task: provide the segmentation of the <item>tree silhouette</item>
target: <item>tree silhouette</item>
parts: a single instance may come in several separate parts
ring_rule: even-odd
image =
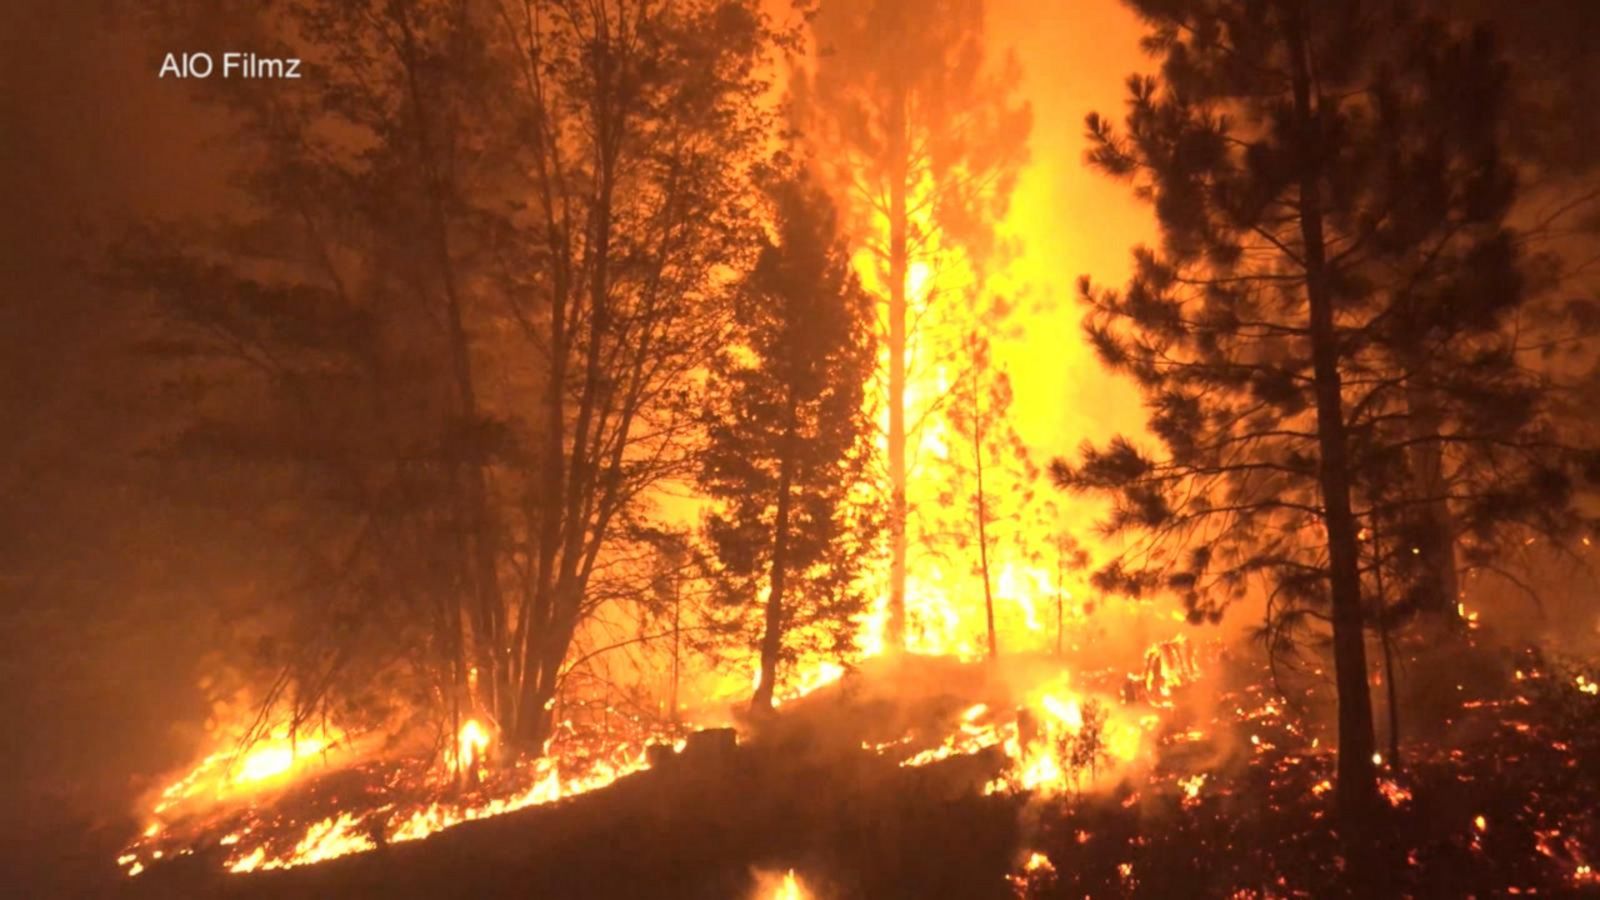
[[[197,232],[187,249],[157,248],[124,270],[128,281],[158,292],[190,330],[166,348],[192,362],[229,353],[250,385],[229,415],[248,431],[293,399],[304,418],[287,424],[287,441],[211,440],[211,446],[260,460],[270,447],[327,475],[329,455],[310,435],[352,435],[351,460],[386,472],[384,491],[368,484],[378,473],[341,473],[360,503],[331,547],[344,547],[379,576],[362,594],[425,603],[426,616],[391,609],[434,682],[413,691],[448,722],[477,714],[532,753],[543,749],[572,666],[597,658],[584,631],[602,608],[644,595],[654,573],[636,561],[661,531],[650,527],[659,486],[694,474],[701,402],[689,373],[704,363],[726,332],[732,276],[747,266],[753,245],[747,175],[770,123],[757,66],[775,38],[754,4],[713,0],[473,3],[466,0],[292,4],[271,11],[203,8],[174,0],[163,26],[203,35],[224,15],[230,33],[252,33],[308,60],[305,91],[203,89],[235,114],[250,163],[240,177],[252,204],[243,226]],[[329,671],[301,672],[320,694],[351,686]],[[296,627],[330,636],[313,604]],[[384,618],[350,598],[356,622]],[[345,669],[337,641],[314,641]],[[351,595],[347,582],[327,579],[326,590]],[[427,565],[429,577],[401,577]]]
[[[1116,499],[1108,527],[1145,533],[1147,539],[1100,574],[1102,586],[1136,591],[1162,586],[1183,595],[1193,620],[1215,619],[1259,577],[1265,580],[1268,640],[1275,651],[1304,630],[1330,625],[1338,703],[1340,832],[1367,861],[1364,837],[1377,809],[1365,628],[1373,616],[1363,586],[1382,571],[1364,562],[1363,545],[1409,590],[1412,608],[1454,607],[1454,536],[1463,517],[1486,534],[1530,518],[1554,530],[1568,524],[1571,456],[1553,445],[1539,412],[1540,380],[1522,365],[1523,336],[1511,325],[1528,296],[1517,242],[1505,223],[1515,186],[1494,139],[1501,122],[1498,63],[1481,34],[1464,35],[1391,7],[1355,2],[1150,1],[1132,3],[1150,26],[1145,45],[1163,62],[1160,78],[1132,77],[1125,135],[1092,114],[1090,164],[1131,182],[1159,216],[1163,247],[1135,251],[1136,275],[1122,294],[1084,288],[1090,338],[1107,364],[1136,378],[1144,389],[1160,457],[1120,437],[1055,470],[1066,487],[1112,491]]]
[[[694,474],[697,404],[689,374],[715,352],[724,333],[728,272],[748,263],[746,171],[766,128],[756,67],[773,37],[753,4],[702,0],[652,4],[618,0],[601,4],[562,2],[513,4],[505,31],[517,60],[512,89],[517,158],[528,178],[528,216],[517,220],[518,266],[508,270],[517,317],[535,347],[541,408],[524,511],[529,559],[521,610],[510,640],[520,737],[531,747],[542,744],[569,647],[599,598],[590,585],[604,553],[616,551],[656,485]]]
[[[951,387],[947,408],[949,454],[938,496],[943,513],[924,511],[920,537],[936,555],[949,548],[956,550],[954,563],[974,558],[970,548],[976,544],[975,572],[982,584],[988,657],[993,661],[1000,653],[996,615],[996,560],[1005,556],[1014,561],[1038,562],[1044,548],[1030,545],[1030,537],[1054,526],[1048,509],[1034,502],[1040,474],[1011,419],[1013,391],[1009,374],[996,362],[988,331],[993,322],[1008,315],[1007,302],[996,299],[989,314],[978,316],[964,343],[965,370]]]
[[[770,710],[782,662],[795,654],[795,636],[823,637],[837,650],[850,642],[854,615],[862,610],[859,560],[872,541],[868,511],[849,502],[865,482],[873,429],[864,405],[864,389],[876,361],[871,302],[853,274],[828,196],[804,175],[772,175],[768,191],[775,221],[774,233],[738,294],[738,324],[728,349],[717,356],[713,368],[715,404],[710,410],[702,486],[724,506],[708,518],[707,529],[720,563],[721,590],[738,604],[765,595],[759,641],[760,675],[751,707]]]

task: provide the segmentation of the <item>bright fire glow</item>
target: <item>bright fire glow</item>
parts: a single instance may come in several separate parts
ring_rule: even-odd
[[[235,749],[220,750],[209,755],[162,791],[153,811],[158,815],[181,803],[193,801],[222,801],[239,794],[279,785],[293,772],[301,770],[315,762],[328,762],[343,746],[344,734],[333,727],[295,732],[283,728],[257,741],[242,755]],[[148,828],[159,830],[160,824],[153,821]],[[147,831],[146,837],[153,836],[153,831]]]
[[[774,895],[774,900],[804,900],[806,896],[793,870],[787,871],[778,890]]]
[[[462,725],[457,744],[457,759],[463,769],[472,769],[481,761],[490,743],[489,734],[476,719],[469,719]]]

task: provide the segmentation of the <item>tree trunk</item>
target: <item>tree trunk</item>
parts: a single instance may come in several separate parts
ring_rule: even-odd
[[[1378,622],[1386,683],[1390,761],[1390,767],[1398,769],[1401,763],[1400,746],[1400,719],[1392,635],[1391,607],[1388,601],[1383,574],[1384,558],[1384,545],[1380,532],[1379,517],[1375,514],[1372,520],[1372,544],[1374,548],[1374,574],[1378,614]]]
[[[435,256],[446,305],[447,338],[457,394],[458,413],[465,424],[476,425],[478,412],[464,312],[454,268],[445,195],[447,175],[441,169],[430,132],[428,113],[417,78],[418,59],[410,18],[398,7],[393,14],[402,36],[401,52],[412,115],[416,147],[426,189]],[[470,459],[457,465],[457,489],[464,493],[465,518],[470,531],[469,578],[474,601],[464,619],[472,624],[474,669],[478,664],[487,668],[491,684],[496,683],[501,667],[503,640],[501,633],[502,601],[498,580],[498,551],[496,530],[489,506],[486,464],[482,459]],[[456,631],[466,626],[460,615],[453,624]]]
[[[679,703],[681,636],[681,575],[676,571],[672,574],[673,582],[673,606],[670,705],[670,723],[676,727],[679,723]]]
[[[774,529],[769,592],[765,608],[764,631],[760,651],[760,677],[751,705],[754,711],[772,710],[783,631],[783,604],[786,581],[789,521],[791,504],[794,430],[792,405],[789,423],[784,440],[783,457],[781,461]]]
[[[1409,363],[1409,376],[1405,393],[1408,410],[1409,437],[1413,442],[1409,454],[1417,482],[1415,488],[1423,502],[1421,509],[1421,529],[1417,549],[1423,569],[1421,589],[1418,596],[1418,611],[1438,617],[1442,622],[1459,623],[1460,589],[1456,564],[1456,528],[1447,496],[1448,487],[1444,470],[1443,448],[1440,439],[1441,416],[1428,394],[1427,363],[1419,357]]]
[[[599,150],[595,174],[597,185],[588,222],[588,282],[581,285],[573,273],[583,267],[564,255],[572,250],[564,232],[550,227],[551,236],[558,239],[552,308],[551,381],[546,387],[545,414],[552,433],[546,443],[547,484],[554,494],[543,498],[539,575],[527,628],[522,635],[522,677],[516,735],[526,749],[540,753],[551,732],[551,711],[561,667],[575,634],[587,581],[584,557],[598,548],[598,537],[591,538],[591,510],[599,485],[600,456],[593,446],[600,441],[606,393],[615,387],[604,370],[606,339],[612,332],[610,248],[614,222],[613,205],[623,116],[612,96],[614,64],[606,19],[599,19],[590,62],[597,87],[593,96]],[[578,303],[586,291],[589,315],[568,320],[567,304]],[[570,427],[566,421],[570,400],[568,377],[581,377]],[[566,326],[581,321],[583,337]],[[577,349],[582,358],[567,359]]]
[[[1373,756],[1375,742],[1368,678],[1355,518],[1352,509],[1346,428],[1343,415],[1340,349],[1328,276],[1321,204],[1320,164],[1315,161],[1321,150],[1311,92],[1309,49],[1305,41],[1304,7],[1291,11],[1286,31],[1291,67],[1301,173],[1299,181],[1300,227],[1303,242],[1320,456],[1319,475],[1328,548],[1335,672],[1338,702],[1337,802],[1341,834],[1358,877],[1370,871],[1369,838],[1378,807]]]
[[[891,542],[891,563],[887,642],[892,653],[904,649],[906,637],[907,522],[908,518],[905,415],[907,331],[908,220],[907,197],[909,171],[905,89],[897,85],[890,103],[888,152],[890,159],[889,329],[888,342],[889,369],[888,402],[889,431],[887,448],[891,489],[891,505],[889,519]]]
[[[553,710],[563,663],[575,630],[580,587],[565,579],[558,583],[551,600],[552,617],[534,630],[529,647],[530,656],[524,676],[514,737],[526,751],[538,754],[544,752],[546,742],[553,733]]]
[[[998,659],[998,649],[991,576],[988,554],[987,533],[987,515],[983,476],[982,423],[980,402],[977,398],[977,386],[974,382],[973,427],[973,444],[975,464],[978,543],[980,556],[980,570],[983,582],[987,630],[988,658],[991,663]]]

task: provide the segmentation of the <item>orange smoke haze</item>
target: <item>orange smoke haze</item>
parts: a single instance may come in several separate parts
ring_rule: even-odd
[[[1082,310],[1075,297],[1078,276],[1088,274],[1097,282],[1119,286],[1129,274],[1130,247],[1155,239],[1154,220],[1148,209],[1134,201],[1126,187],[1084,167],[1084,114],[1094,110],[1117,116],[1124,105],[1126,75],[1150,69],[1137,44],[1142,31],[1135,16],[1115,0],[1040,3],[1029,0],[999,0],[990,7],[991,54],[1014,50],[1022,64],[1022,95],[1033,105],[1031,159],[1020,180],[1005,227],[1024,244],[1016,268],[1033,292],[1046,302],[1038,313],[1031,313],[1021,338],[1000,348],[1000,359],[1014,377],[1016,423],[1025,441],[1043,459],[1072,451],[1083,441],[1141,429],[1144,421],[1138,393],[1131,382],[1109,375],[1095,358],[1079,327]],[[1068,502],[1065,524],[1074,531],[1085,532],[1094,517],[1085,504]]]

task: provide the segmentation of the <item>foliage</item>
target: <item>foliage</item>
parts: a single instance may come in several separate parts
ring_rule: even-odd
[[[1573,504],[1580,455],[1560,446],[1547,410],[1551,379],[1527,363],[1547,334],[1528,327],[1537,271],[1507,219],[1516,193],[1512,167],[1501,150],[1503,69],[1480,31],[1468,33],[1381,4],[1155,0],[1133,4],[1150,26],[1145,46],[1162,61],[1161,77],[1132,77],[1125,133],[1097,115],[1088,117],[1091,165],[1130,183],[1160,218],[1162,246],[1135,251],[1135,275],[1121,294],[1083,286],[1087,332],[1104,362],[1140,382],[1159,453],[1120,437],[1054,469],[1060,484],[1113,496],[1107,529],[1139,536],[1132,551],[1099,574],[1102,588],[1134,593],[1161,588],[1182,596],[1192,621],[1218,620],[1226,606],[1254,592],[1265,601],[1264,639],[1274,654],[1331,634],[1341,699],[1341,796],[1346,814],[1372,803],[1364,622],[1391,623],[1396,614],[1372,604],[1390,593],[1409,606],[1455,615],[1458,541],[1469,563],[1495,557],[1527,531],[1569,537],[1582,520]]]
[[[312,699],[375,687],[408,697],[439,728],[474,712],[537,751],[573,663],[592,664],[615,639],[611,627],[646,583],[660,486],[693,473],[699,405],[695,372],[726,331],[731,276],[747,265],[752,239],[747,173],[768,123],[757,68],[776,39],[752,3],[682,0],[661,4],[424,0],[349,4],[306,0],[263,11],[174,1],[152,12],[159,34],[250,33],[307,61],[303,90],[200,90],[232,113],[247,163],[238,178],[245,202],[225,225],[186,225],[182,245],[147,230],[120,253],[116,277],[126,287],[157,295],[166,318],[146,346],[168,358],[191,403],[174,417],[185,457],[273,476],[277,524],[304,537],[305,552],[276,572],[292,602],[274,602],[264,642],[295,651],[268,664]]]
[[[726,348],[714,358],[702,486],[721,506],[709,515],[705,528],[718,558],[717,583],[727,602],[744,605],[765,595],[766,616],[761,627],[762,681],[757,700],[770,704],[779,658],[789,663],[806,650],[839,654],[850,651],[856,617],[864,610],[861,563],[874,539],[871,507],[860,503],[872,454],[870,414],[863,392],[876,360],[869,299],[854,276],[827,197],[807,176],[783,173],[767,175],[774,227],[737,296],[737,326]]]

